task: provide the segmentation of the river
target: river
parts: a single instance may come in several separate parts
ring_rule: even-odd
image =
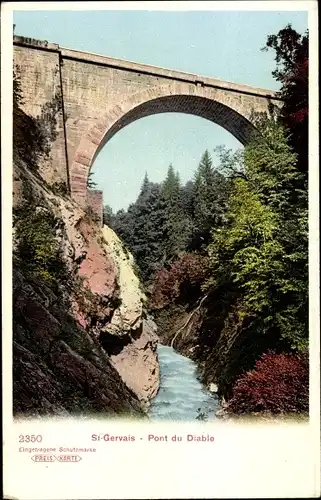
[[[160,388],[157,395],[152,401],[149,411],[149,415],[152,420],[171,420],[175,421],[180,420],[190,421],[196,419],[203,420],[205,414],[205,420],[212,420],[216,418],[215,413],[220,407],[218,397],[206,389],[206,387],[197,379],[197,367],[194,361],[177,353],[172,347],[165,346],[158,344],[158,355],[160,366]]]

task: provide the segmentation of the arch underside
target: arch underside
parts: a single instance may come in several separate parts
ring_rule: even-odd
[[[141,118],[157,114],[166,113],[182,113],[197,116],[208,120],[222,127],[232,134],[241,144],[245,144],[249,141],[256,128],[243,116],[238,113],[233,109],[219,102],[203,97],[191,95],[170,95],[156,98],[143,103],[137,106],[125,114],[113,124],[113,126],[107,131],[94,156],[93,161],[104,146],[116,133],[128,125]]]
[[[83,137],[74,156],[71,167],[70,185],[73,198],[81,204],[85,203],[87,196],[87,179],[91,168],[97,156],[105,144],[119,131],[128,125],[141,118],[162,113],[182,113],[201,117],[224,128],[243,144],[247,144],[256,131],[255,127],[248,116],[252,116],[251,111],[242,104],[240,96],[232,95],[224,102],[202,95],[188,94],[184,89],[161,88],[149,89],[141,93],[132,96],[109,109],[103,117],[97,120]],[[242,112],[246,113],[245,117]]]

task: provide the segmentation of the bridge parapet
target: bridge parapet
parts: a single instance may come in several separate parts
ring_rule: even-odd
[[[39,49],[44,49],[56,51],[59,51],[59,45],[54,43],[51,43],[45,40],[40,40],[32,38],[14,35],[13,39],[13,43],[14,45],[27,46]]]
[[[98,54],[86,52],[68,48],[61,47],[57,44],[25,37],[15,35],[13,43],[17,45],[23,45],[35,48],[59,51],[63,59],[75,60],[93,64],[131,71],[138,73],[175,80],[182,82],[187,82],[202,86],[207,86],[255,96],[274,99],[278,99],[277,92],[247,85],[239,84],[218,79],[182,71],[155,66],[143,63],[139,63]]]

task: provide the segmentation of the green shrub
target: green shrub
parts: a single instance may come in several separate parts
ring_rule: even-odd
[[[51,189],[54,194],[64,197],[68,195],[68,188],[65,182],[63,181],[59,181],[61,182],[56,182],[50,186]]]
[[[63,286],[68,287],[70,284],[70,274],[65,263],[62,258],[60,246],[55,236],[59,223],[55,216],[49,210],[45,209],[37,210],[34,205],[22,205],[14,214],[15,245],[14,256],[18,261],[21,268],[30,276],[41,279],[58,290]]]
[[[85,216],[84,218],[87,222],[96,224],[100,224],[100,218],[90,205],[87,205],[84,210],[85,210]]]

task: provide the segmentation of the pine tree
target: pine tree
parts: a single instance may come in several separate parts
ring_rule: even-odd
[[[167,257],[170,259],[179,254],[179,252],[185,249],[188,232],[188,221],[185,216],[181,194],[180,180],[177,171],[176,174],[173,167],[171,164],[168,169],[167,176],[162,187],[162,195],[165,205],[165,221],[164,225],[165,231],[165,246]]]
[[[185,214],[188,218],[192,219],[194,215],[194,189],[195,189],[193,181],[188,181],[181,189],[181,197]]]
[[[140,270],[141,279],[147,284],[153,277],[156,270],[163,265],[166,258],[166,253],[164,244],[165,206],[165,201],[162,195],[162,190],[160,185],[149,181],[148,176],[146,172],[137,200],[129,207],[127,212],[121,211],[117,213],[115,217],[114,228],[117,233],[124,241],[132,253]]]
[[[204,186],[212,187],[213,177],[213,168],[212,159],[207,149],[205,151],[201,159],[198,169],[199,172],[203,181]]]
[[[179,192],[180,188],[179,179],[176,173],[175,172],[172,164],[170,164],[168,168],[167,175],[162,187],[162,193],[165,200],[167,202],[174,204],[178,202],[179,198]]]
[[[147,194],[150,186],[150,183],[147,172],[145,172],[145,174],[143,182],[141,187],[139,196],[141,197],[145,195],[146,192]]]
[[[113,222],[113,229],[116,233],[128,246],[130,248],[133,243],[134,239],[133,238],[132,213],[134,205],[132,204],[126,212],[123,208],[115,214]]]
[[[212,228],[221,224],[226,207],[227,194],[227,188],[225,179],[219,172],[214,169],[211,157],[207,149],[203,154],[194,178],[194,223],[195,227],[191,246],[195,248],[199,248],[208,244]]]

